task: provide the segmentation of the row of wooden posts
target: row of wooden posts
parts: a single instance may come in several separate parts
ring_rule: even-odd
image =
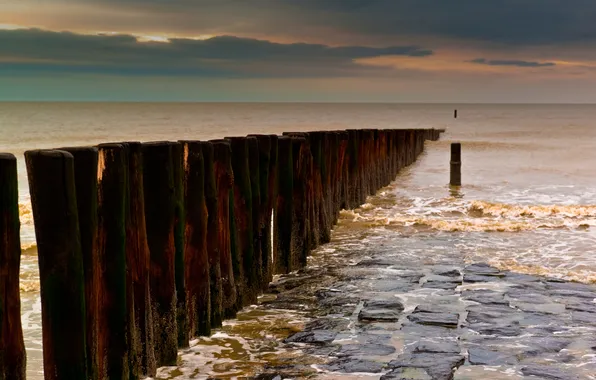
[[[399,170],[413,162],[422,151],[425,139],[437,140],[442,130],[355,130],[233,137],[220,140],[139,143],[133,142],[102,144],[98,146],[29,151],[25,153],[39,258],[42,311],[44,369],[45,379],[134,379],[154,375],[158,367],[176,364],[178,348],[187,346],[192,336],[207,336],[227,318],[233,318],[242,307],[256,303],[258,295],[266,290],[274,274],[284,274],[305,266],[310,250],[330,240],[331,230],[342,208],[349,209],[364,204],[366,197],[392,181]],[[25,379],[25,358],[20,318],[19,277],[20,248],[16,161],[13,155],[0,155],[0,304],[0,379]]]

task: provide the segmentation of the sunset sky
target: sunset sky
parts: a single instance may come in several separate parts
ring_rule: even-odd
[[[0,0],[0,100],[195,101],[468,102],[509,102],[596,103],[596,0],[584,0]]]

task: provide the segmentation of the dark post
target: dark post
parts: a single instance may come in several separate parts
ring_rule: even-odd
[[[238,303],[239,308],[256,302],[259,286],[256,275],[256,269],[254,261],[253,236],[252,207],[252,191],[249,171],[248,144],[246,137],[232,137],[226,139],[230,141],[232,153],[232,165],[234,176],[234,213],[236,225],[238,256],[240,261],[236,263],[240,267],[235,267],[234,273],[239,296]]]
[[[126,242],[127,274],[128,278],[127,285],[129,315],[131,319],[129,323],[130,329],[130,353],[136,357],[130,360],[131,378],[141,378],[145,376],[154,376],[156,372],[156,365],[154,352],[153,321],[150,293],[150,253],[148,244],[145,217],[145,200],[143,178],[143,163],[142,144],[138,142],[127,142],[128,196],[126,220]]]
[[[267,289],[269,284],[272,280],[275,269],[275,258],[278,257],[277,252],[277,247],[273,240],[276,233],[274,230],[274,216],[277,212],[278,176],[278,135],[269,135],[271,143],[268,187],[268,202],[267,207],[268,209],[266,218],[267,236],[267,243],[270,248],[267,252],[269,263],[266,280],[264,285],[264,289]]]
[[[74,178],[74,158],[70,153],[62,151],[29,151],[25,153],[38,250],[41,291],[44,370],[45,380],[82,379],[87,378],[86,342],[84,276]]]
[[[450,174],[450,186],[461,186],[461,143],[452,143],[451,146]]]
[[[262,219],[261,188],[261,176],[260,153],[259,140],[254,136],[247,136],[248,148],[249,170],[252,198],[252,215],[253,237],[253,249],[254,259],[252,265],[256,271],[255,284],[250,284],[257,296],[262,288],[263,276],[263,265],[262,246],[264,222]],[[262,191],[266,191],[265,187]],[[262,174],[267,176],[267,173]]]
[[[177,355],[176,290],[175,275],[175,195],[172,153],[172,143],[166,142],[155,142],[153,143],[144,143],[142,147],[143,155],[143,181],[145,196],[145,206],[146,226],[150,256],[150,281],[151,303],[153,314],[153,324],[156,366],[176,365]]]
[[[231,232],[236,230],[230,226],[235,226],[231,211],[233,208],[233,196],[234,176],[231,164],[231,149],[229,141],[225,140],[213,140],[214,162],[214,170],[216,182],[218,198],[218,220],[217,235],[218,247],[220,255],[220,264],[222,283],[222,307],[224,318],[232,318],[236,315],[237,309],[237,293],[234,275],[234,268],[232,254],[236,257],[236,249],[233,245]]]
[[[458,114],[458,112],[456,108],[454,111],[454,118],[457,118]]]
[[[100,272],[99,278],[100,282],[98,327],[99,331],[98,337],[99,371],[100,377],[105,373],[107,378],[127,378],[129,374],[128,342],[127,331],[128,316],[126,290],[126,236],[125,223],[127,188],[127,168],[125,164],[125,151],[122,144],[103,144],[98,146],[99,151],[98,194],[98,252]]]
[[[307,210],[307,180],[305,170],[307,143],[305,137],[293,135],[292,137],[293,175],[294,183],[292,200],[293,204],[293,225],[292,229],[293,233],[292,240],[293,244],[292,249],[291,271],[305,266],[309,249],[307,238],[308,221]]]
[[[259,180],[260,208],[259,213],[258,232],[260,244],[259,251],[261,255],[260,259],[262,267],[261,272],[261,289],[265,290],[271,280],[271,226],[272,204],[271,206],[272,189],[270,189],[271,152],[272,148],[271,137],[268,135],[249,135],[249,137],[255,137],[258,141]],[[251,176],[254,170],[251,167]],[[254,210],[254,200],[253,202],[253,212]],[[253,188],[253,197],[254,195],[254,186]],[[251,153],[251,160],[253,158]]]
[[[205,176],[203,154],[200,142],[185,141],[183,145],[184,155],[184,204],[186,212],[185,227],[185,275],[187,294],[187,311],[190,336],[207,336],[211,335],[210,278],[209,259],[207,249],[207,226],[208,218],[204,190]]]
[[[177,319],[178,347],[188,347],[189,343],[189,327],[187,317],[186,281],[185,280],[185,220],[184,197],[184,190],[183,179],[184,175],[183,160],[183,149],[181,143],[172,143],[172,161],[174,186],[175,218],[174,240],[175,244],[176,289],[177,309]]]
[[[319,131],[309,132],[311,154],[313,163],[313,209],[314,207],[313,222],[314,224],[313,231],[315,235],[315,243],[317,245],[328,242],[330,239],[328,225],[328,218],[327,211],[325,206],[322,173],[325,162],[322,155],[323,147],[324,133]]]
[[[278,183],[278,193],[276,203],[275,226],[275,243],[276,247],[275,266],[275,273],[288,273],[291,271],[292,255],[292,228],[293,206],[293,170],[292,141],[290,137],[286,136],[282,136],[278,138],[278,171],[277,175]]]
[[[84,275],[85,303],[86,307],[86,322],[87,366],[90,379],[96,379],[98,375],[98,306],[100,266],[98,252],[97,230],[98,226],[97,214],[98,210],[98,151],[96,147],[75,147],[73,148],[61,148],[60,150],[68,151],[74,158],[74,169],[75,187],[81,244]]]
[[[26,358],[21,321],[20,308],[20,298],[19,279],[21,250],[20,243],[20,229],[18,200],[17,159],[11,154],[0,154],[0,302],[0,380],[25,380],[26,372]]]
[[[218,208],[218,200],[216,183],[214,171],[214,158],[213,145],[209,142],[200,142],[201,149],[204,162],[204,189],[207,214],[207,244],[206,248],[209,261],[210,295],[211,316],[210,314],[211,327],[221,327],[223,318],[222,303],[222,278],[220,262],[220,251],[217,237],[219,233],[218,225],[219,221]]]

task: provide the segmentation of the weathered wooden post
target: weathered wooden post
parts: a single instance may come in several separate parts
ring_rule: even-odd
[[[99,152],[98,193],[98,253],[100,272],[99,281],[100,285],[98,309],[99,310],[98,325],[99,332],[98,336],[99,374],[100,378],[127,378],[129,374],[128,339],[127,333],[128,327],[128,315],[126,281],[126,237],[125,220],[127,199],[128,180],[124,146],[120,144],[103,144],[98,146]]]
[[[175,246],[176,288],[177,310],[177,323],[178,347],[187,347],[189,343],[189,329],[187,317],[186,281],[185,258],[185,220],[184,197],[184,188],[183,179],[184,175],[183,158],[183,148],[181,143],[172,143],[172,160],[174,188],[175,220],[174,238]]]
[[[59,148],[73,154],[75,188],[83,265],[86,315],[86,337],[88,378],[93,379],[98,379],[98,315],[99,311],[98,306],[100,265],[98,253],[98,230],[98,149],[94,147]]]
[[[305,137],[296,135],[291,136],[293,164],[293,193],[292,197],[293,207],[292,230],[292,249],[290,265],[290,271],[296,269],[306,266],[306,258],[308,253],[307,232],[307,222],[308,224],[306,205],[306,180],[304,164],[306,160],[306,141]]]
[[[322,173],[325,165],[325,161],[322,157],[324,134],[319,131],[309,132],[310,147],[313,163],[313,183],[314,213],[313,218],[315,238],[316,245],[328,242],[330,239],[328,224],[329,218],[327,214],[327,210],[325,206]]]
[[[168,142],[143,143],[143,181],[145,196],[145,208],[146,226],[150,256],[150,281],[151,303],[153,314],[153,328],[156,366],[162,366],[175,365],[177,358],[177,344],[175,256],[176,252],[175,241],[175,195],[172,153],[172,143]]]
[[[199,142],[204,162],[204,189],[207,214],[207,236],[208,236],[206,249],[209,262],[210,292],[210,304],[211,316],[210,314],[211,328],[221,327],[223,318],[222,303],[222,278],[220,262],[221,257],[217,238],[219,233],[218,196],[214,170],[214,156],[213,145],[209,142]]]
[[[259,143],[258,139],[253,136],[247,136],[248,150],[249,173],[251,186],[252,202],[252,215],[253,237],[253,252],[254,258],[252,266],[254,266],[256,271],[255,284],[251,284],[257,297],[262,287],[263,277],[263,269],[262,244],[264,222],[261,217],[262,213],[261,196],[261,173]]]
[[[224,318],[232,318],[236,315],[237,309],[237,291],[235,283],[233,258],[232,254],[237,257],[235,244],[232,240],[232,231],[235,231],[235,223],[232,211],[234,207],[233,203],[234,199],[233,197],[234,175],[231,164],[231,151],[230,142],[226,140],[212,140],[214,156],[214,169],[218,198],[218,221],[217,234],[218,248],[220,255],[220,264],[222,283],[222,306]]]
[[[454,118],[457,118],[458,116],[458,110],[456,109],[454,109]]]
[[[278,139],[278,191],[276,203],[275,226],[275,244],[277,249],[275,259],[275,273],[289,273],[291,270],[292,258],[292,240],[293,236],[292,232],[293,210],[293,168],[292,139],[288,136],[280,136]]]
[[[349,141],[348,142],[349,170],[349,176],[350,180],[348,188],[349,199],[348,206],[350,208],[354,208],[360,204],[359,201],[361,197],[361,192],[362,188],[361,182],[360,165],[361,157],[360,159],[359,138],[359,130],[348,130]]]
[[[74,158],[70,153],[63,151],[42,151],[36,150],[25,153],[38,250],[41,292],[44,369],[45,380],[80,379],[87,378],[86,342],[84,276],[75,188],[74,169]]]
[[[127,283],[128,305],[130,321],[129,340],[131,359],[130,364],[131,378],[141,378],[145,376],[154,376],[156,372],[156,365],[154,352],[153,323],[153,315],[150,294],[150,254],[147,236],[145,217],[145,200],[143,180],[143,163],[142,144],[138,142],[127,142],[128,190],[128,196],[126,220],[126,231]]]
[[[340,209],[349,209],[349,180],[350,182],[349,173],[349,155],[348,151],[349,141],[349,135],[347,131],[340,131],[340,152],[341,168],[340,181],[341,185],[340,190],[340,203],[339,205]]]
[[[249,137],[254,137],[258,140],[259,182],[260,197],[259,224],[260,248],[262,268],[261,273],[261,289],[265,290],[271,280],[271,227],[272,205],[271,200],[273,191],[270,187],[271,167],[271,162],[272,140],[270,135],[249,135]],[[251,167],[251,175],[253,170]],[[254,195],[254,187],[253,189],[253,197]]]
[[[450,174],[450,186],[461,186],[461,143],[452,143],[451,146]]]
[[[0,380],[25,380],[26,374],[26,358],[20,312],[20,298],[19,279],[21,250],[20,241],[20,229],[18,199],[17,161],[13,154],[0,154]]]
[[[273,274],[275,270],[275,258],[278,257],[277,250],[277,246],[274,242],[275,231],[274,230],[274,217],[277,213],[278,176],[278,135],[269,135],[271,143],[268,188],[268,202],[267,206],[268,210],[266,215],[267,221],[267,243],[270,248],[268,251],[267,255],[269,259],[269,264],[266,281],[264,284],[264,289],[267,289],[269,284],[272,280]]]
[[[185,230],[185,276],[187,295],[187,310],[189,330],[189,336],[207,336],[211,334],[210,269],[207,247],[208,217],[205,199],[205,169],[201,143],[196,141],[183,141],[184,169],[184,184]]]
[[[247,137],[229,137],[225,138],[230,142],[232,154],[232,167],[234,175],[234,213],[236,225],[238,256],[239,260],[235,260],[235,270],[234,274],[238,291],[238,304],[239,308],[256,302],[259,289],[256,273],[257,273],[254,261],[252,209],[252,191],[249,170],[248,145]]]

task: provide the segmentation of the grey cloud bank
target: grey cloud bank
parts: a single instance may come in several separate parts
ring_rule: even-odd
[[[512,66],[533,68],[540,67],[552,67],[557,65],[552,62],[540,62],[517,60],[489,60],[482,58],[477,58],[468,62],[493,66]]]

